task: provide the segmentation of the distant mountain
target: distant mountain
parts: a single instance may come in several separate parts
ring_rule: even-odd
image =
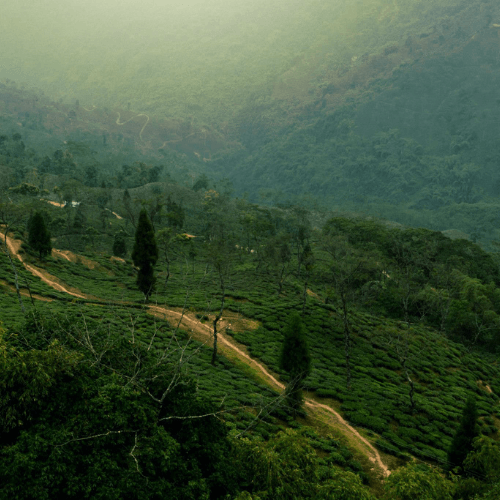
[[[251,200],[268,199],[276,203],[297,202],[370,212],[405,223],[426,225],[438,229],[458,229],[488,240],[500,237],[496,232],[497,197],[500,187],[498,139],[500,8],[495,1],[440,0],[432,3],[407,0],[312,1],[200,2],[193,0],[184,4],[136,7],[130,2],[90,3],[76,15],[70,6],[63,10],[9,4],[0,22],[0,30],[9,35],[0,59],[0,76],[35,84],[66,102],[82,101],[76,118],[105,123],[110,142],[120,149],[125,142],[118,138],[130,136],[133,144],[156,155],[172,149],[192,162],[193,169],[217,177],[230,177],[239,193],[247,192]]]

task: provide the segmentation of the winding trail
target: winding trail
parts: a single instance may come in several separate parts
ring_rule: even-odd
[[[363,452],[368,458],[381,472],[384,477],[388,477],[392,473],[384,463],[377,449],[339,414],[332,408],[324,404],[319,403],[310,398],[306,397],[304,398],[306,406],[313,410],[326,412],[331,417],[333,416],[336,422],[335,427],[340,428],[352,446],[359,449],[360,442],[362,444]],[[275,375],[267,368],[262,364],[249,356],[234,340],[229,338],[222,332],[218,332],[218,337],[221,344],[229,350],[234,352],[240,360],[243,360],[248,366],[252,366],[258,370],[269,385],[276,389],[285,390],[285,385],[277,379]],[[212,330],[210,326],[202,323],[197,319],[192,317],[192,313],[184,314],[180,312],[160,306],[157,305],[149,307],[149,311],[153,314],[158,317],[164,316],[164,319],[182,318],[182,323],[190,329],[200,334],[205,338],[210,338],[212,335]]]
[[[73,296],[78,298],[85,299],[96,300],[96,297],[84,294],[78,290],[72,287],[70,287],[64,284],[57,278],[51,275],[47,272],[25,262],[19,252],[21,245],[21,240],[16,240],[7,236],[0,232],[0,238],[5,241],[5,237],[7,241],[7,246],[11,254],[15,256],[31,274],[40,278],[44,282],[56,290]]]
[[[340,429],[352,447],[359,450],[372,462],[384,479],[392,473],[384,463],[377,449],[339,414],[339,413],[329,406],[318,402],[309,397],[305,397],[304,401],[310,413],[315,413],[323,421],[330,421],[333,417],[334,423],[325,422],[334,427]],[[221,320],[220,324],[221,330],[218,334],[221,350],[230,352],[247,365],[257,369],[263,379],[273,388],[279,390],[284,390],[285,386],[266,366],[252,358],[235,340],[223,333],[226,328],[234,323],[235,319],[226,314]],[[151,305],[147,308],[149,313],[164,320],[178,323],[189,331],[196,337],[201,338],[206,342],[212,337],[212,330],[210,326],[199,321],[193,313],[188,313],[158,305]],[[99,300],[76,289],[60,282],[56,277],[23,261],[22,256],[18,253],[22,242],[0,233],[2,240],[6,238],[8,248],[12,255],[16,256],[26,269],[56,290],[82,299]],[[237,319],[245,322],[245,328],[255,328],[256,324],[253,320],[244,319],[237,315]],[[62,251],[54,250],[61,257],[70,260]]]
[[[161,149],[163,148],[168,144],[173,143],[177,143],[183,141],[188,138],[195,135],[195,132],[193,132],[186,136],[180,138],[167,141],[163,141],[165,142],[157,149]]]
[[[140,114],[134,116],[128,120],[124,122],[121,122],[120,119],[121,117],[120,112],[117,112],[118,116],[116,122],[115,121],[116,124],[121,126],[126,124],[133,120],[134,118],[142,116],[146,117],[147,119],[144,125],[139,133],[139,137],[142,142],[144,142],[142,136],[143,132],[150,120],[149,116],[144,113],[140,113]]]

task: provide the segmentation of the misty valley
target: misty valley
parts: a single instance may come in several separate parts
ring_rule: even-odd
[[[500,493],[500,4],[492,0],[284,0],[156,2],[47,0],[35,4],[22,0],[1,7],[0,31],[0,499],[102,498],[129,499],[498,500]]]

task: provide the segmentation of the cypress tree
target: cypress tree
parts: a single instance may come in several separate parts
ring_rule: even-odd
[[[158,250],[155,238],[154,230],[145,209],[141,209],[135,236],[135,240],[132,254],[132,258],[135,266],[139,268],[137,283],[138,287],[148,299],[154,289],[155,282],[154,267],[158,258]]]
[[[37,212],[28,220],[28,233],[29,231],[28,240],[29,246],[39,253],[40,259],[45,256],[51,253],[52,248],[51,243],[51,235],[45,224],[43,217],[39,212]]]
[[[460,424],[453,438],[451,446],[448,454],[449,470],[454,469],[456,467],[461,467],[469,452],[473,450],[473,441],[479,434],[479,427],[477,423],[478,414],[474,396],[470,396],[467,401],[464,408]]]
[[[286,389],[286,398],[287,402],[295,411],[301,408],[302,402],[302,382],[311,373],[311,358],[307,342],[305,336],[305,330],[301,318],[297,313],[293,313],[290,318],[284,330],[284,340],[281,351],[279,361],[279,367],[289,373],[290,379]]]
[[[127,249],[126,244],[125,235],[123,231],[119,231],[119,232],[115,234],[113,246],[112,251],[113,249],[113,255],[120,257],[124,257],[126,253]]]

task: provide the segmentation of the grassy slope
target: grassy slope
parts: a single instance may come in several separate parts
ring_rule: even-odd
[[[353,388],[346,391],[341,320],[334,307],[310,297],[305,315],[308,337],[314,361],[312,373],[306,382],[309,390],[330,401],[340,402],[343,414],[353,423],[367,429],[383,450],[398,454],[410,453],[427,460],[444,460],[466,396],[472,393],[477,397],[483,432],[489,434],[496,432],[500,410],[498,403],[500,388],[498,384],[499,368],[431,330],[418,325],[411,327],[411,372],[416,384],[416,413],[410,411],[407,385],[396,354],[389,344],[405,327],[399,322],[361,312],[353,314],[354,345],[352,354]],[[245,257],[236,267],[228,283],[230,297],[225,308],[259,321],[261,325],[257,330],[235,334],[236,340],[248,346],[251,354],[279,373],[277,362],[283,328],[290,310],[300,307],[301,284],[291,281],[285,285],[283,296],[277,297],[275,283],[266,274],[255,273],[254,267]],[[108,257],[93,256],[107,270],[117,274],[112,277],[101,271],[87,269],[83,264],[49,260],[41,265],[64,281],[98,297],[119,301],[126,298],[140,304],[140,296],[134,289],[133,278],[123,270],[124,264],[110,262]],[[155,300],[170,307],[183,307],[188,290],[187,307],[200,312],[219,309],[217,278],[205,272],[205,266],[198,260],[193,268],[179,260],[174,265],[168,287],[164,290],[161,274]],[[231,373],[214,369],[208,365],[209,349],[192,368],[205,392],[218,399],[228,393],[229,400],[246,404],[267,390],[248,379],[246,374],[224,361]],[[130,312],[115,306],[103,315],[102,309],[92,306],[68,305],[68,299],[30,276],[32,291],[55,299],[51,304],[37,303],[38,309],[66,311],[75,309],[97,319],[109,316],[116,326],[124,320],[123,331],[129,330]],[[9,329],[18,327],[20,322],[19,307],[15,295],[10,292],[2,295],[2,320]],[[13,284],[12,274],[5,256],[0,255],[0,279]],[[137,320],[138,331],[148,335],[153,324],[151,317],[139,316]],[[22,281],[28,274],[18,266]]]

